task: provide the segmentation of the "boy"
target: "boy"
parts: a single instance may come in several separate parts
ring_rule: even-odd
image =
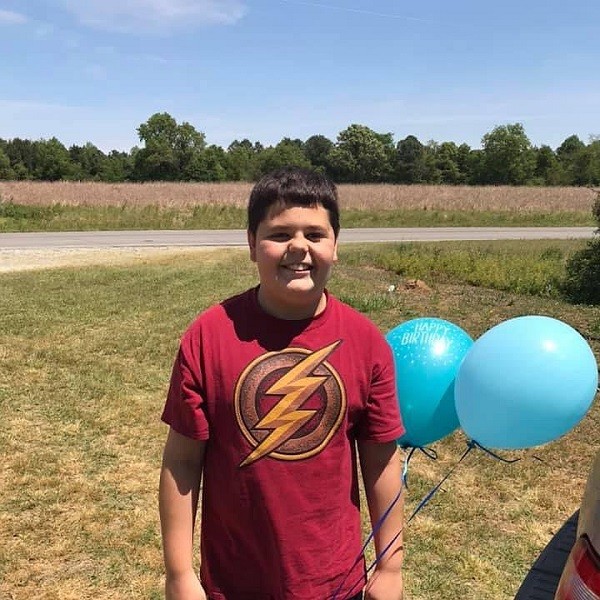
[[[372,524],[377,522],[400,490],[401,462],[395,440],[404,433],[396,398],[392,352],[373,323],[329,294],[325,288],[337,256],[339,213],[336,188],[325,176],[292,166],[263,177],[252,190],[248,207],[248,241],[251,260],[257,264],[260,285],[203,312],[183,335],[162,419],[170,426],[163,457],[159,497],[165,563],[167,600],[337,600],[362,597],[366,567],[362,558],[356,441]],[[378,565],[365,588],[366,600],[402,600],[402,539],[400,535]],[[402,501],[397,503],[374,538],[378,555],[403,527]],[[200,583],[192,568],[193,533],[201,476],[203,480]]]

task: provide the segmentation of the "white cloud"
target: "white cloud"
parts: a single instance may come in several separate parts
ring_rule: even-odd
[[[233,24],[242,18],[247,10],[241,0],[88,0],[84,3],[80,0],[60,0],[65,8],[84,24],[95,28],[126,32],[143,30],[156,32],[181,26],[204,24]]]
[[[0,9],[0,25],[14,25],[23,24],[27,22],[27,17],[21,14],[12,11],[4,10]]]
[[[90,78],[97,81],[106,81],[108,78],[108,70],[103,66],[96,64],[88,64],[84,69],[84,73]]]
[[[35,36],[40,39],[45,39],[49,38],[55,34],[57,28],[53,24],[45,22],[36,22],[33,31]]]

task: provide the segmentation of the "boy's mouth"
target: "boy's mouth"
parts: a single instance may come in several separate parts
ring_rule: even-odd
[[[304,263],[291,263],[293,264],[282,265],[284,269],[290,270],[294,272],[306,272],[312,270],[312,265]]]

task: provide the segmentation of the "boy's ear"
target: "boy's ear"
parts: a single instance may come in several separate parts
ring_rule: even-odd
[[[256,262],[256,236],[249,230],[247,230],[247,239],[250,252],[250,257],[253,262]]]
[[[338,246],[338,242],[336,238],[335,242],[333,256],[333,262],[337,262],[338,260],[338,252],[337,254]]]

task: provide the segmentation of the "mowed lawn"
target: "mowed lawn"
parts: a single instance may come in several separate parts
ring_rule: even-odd
[[[172,362],[180,335],[197,313],[214,302],[254,284],[257,275],[244,250],[228,250],[140,260],[131,265],[69,268],[0,274],[0,598],[9,600],[154,599],[162,598],[162,561],[156,496],[162,446],[167,430],[159,421]],[[432,500],[406,529],[406,587],[409,600],[510,600],[535,556],[578,504],[590,463],[598,448],[600,413],[596,404],[579,426],[561,439],[536,449],[502,454],[521,461],[507,465],[475,450],[460,464]],[[330,290],[367,313],[383,331],[414,317],[435,316],[457,323],[475,338],[497,323],[520,314],[546,314],[568,322],[589,337],[597,358],[600,354],[600,309],[571,306],[553,298],[518,294],[460,283],[460,277],[425,279],[426,286],[410,286],[404,277],[369,263],[367,249],[343,249]],[[465,448],[465,436],[458,432],[434,445],[439,457],[434,461],[417,452],[410,465],[407,512],[455,465]]]

